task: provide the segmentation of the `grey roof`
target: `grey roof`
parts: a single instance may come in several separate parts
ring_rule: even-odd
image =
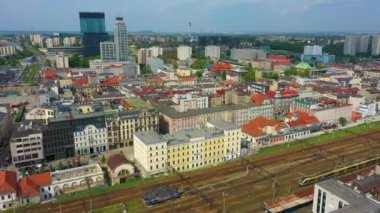
[[[357,191],[355,191],[350,187],[339,182],[333,179],[331,179],[318,183],[320,187],[325,189],[336,196],[344,200],[349,203],[349,205],[333,212],[337,213],[341,212],[350,213],[355,213],[359,212],[364,213],[371,213],[375,212],[380,209],[380,204],[377,202],[373,201],[365,196],[364,194]]]
[[[152,144],[165,142],[167,141],[164,137],[160,135],[156,132],[152,131],[146,131],[144,132],[136,132],[135,135],[137,137],[144,143],[148,145]]]
[[[161,135],[153,131],[139,132],[135,133],[135,136],[139,138],[141,141],[147,145],[158,143],[166,142],[168,147],[169,146],[185,143],[188,143],[194,141],[199,141],[196,139],[202,139],[212,138],[216,137],[223,136],[223,131],[213,128],[205,128],[201,129],[196,129],[182,130],[177,132],[173,134]]]
[[[42,131],[40,130],[36,130],[29,129],[25,130],[18,130],[13,133],[11,137],[12,139],[17,138],[26,137],[32,134],[42,133]]]
[[[205,114],[219,112],[232,110],[247,109],[255,106],[256,105],[250,103],[248,104],[242,104],[224,105],[207,108],[189,110],[185,112],[179,112],[172,108],[165,106],[161,105],[157,106],[158,111],[161,113],[173,118],[179,118],[195,116],[202,114]]]
[[[217,128],[224,130],[233,130],[240,129],[240,127],[234,124],[227,122],[223,120],[215,120],[207,122],[209,123],[216,127]]]

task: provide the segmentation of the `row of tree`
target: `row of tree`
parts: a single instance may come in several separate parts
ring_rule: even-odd
[[[310,77],[311,72],[310,69],[299,69],[295,67],[291,67],[284,71],[285,76],[295,76],[306,77]]]

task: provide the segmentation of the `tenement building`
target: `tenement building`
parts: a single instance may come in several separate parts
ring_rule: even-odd
[[[134,150],[136,162],[143,171],[142,173],[146,176],[156,175],[169,172],[174,170],[179,171],[187,171],[224,162],[228,160],[236,158],[240,156],[240,151],[241,129],[235,125],[221,120],[217,120],[212,122],[207,123],[207,127],[200,129],[194,129],[182,130],[172,134],[160,135],[154,131],[138,132],[134,134]]]

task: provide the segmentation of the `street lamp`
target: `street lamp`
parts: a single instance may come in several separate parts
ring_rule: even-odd
[[[223,213],[225,213],[225,205],[226,207],[225,202],[225,198],[227,197],[227,193],[223,192],[222,191],[223,203]]]

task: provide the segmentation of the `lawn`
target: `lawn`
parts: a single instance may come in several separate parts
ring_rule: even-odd
[[[129,178],[125,183],[121,184],[114,185],[112,186],[104,185],[97,187],[92,188],[91,190],[91,194],[94,195],[102,194],[103,193],[122,189],[138,185],[142,185],[153,182],[158,181],[167,177],[169,176],[159,176],[161,177],[153,178]],[[56,199],[60,202],[68,201],[85,197],[89,196],[89,192],[86,188],[86,190],[84,190],[60,196]]]
[[[41,67],[39,64],[33,64],[27,67],[26,67],[21,76],[22,82],[22,83],[29,84],[33,84],[35,81]]]

